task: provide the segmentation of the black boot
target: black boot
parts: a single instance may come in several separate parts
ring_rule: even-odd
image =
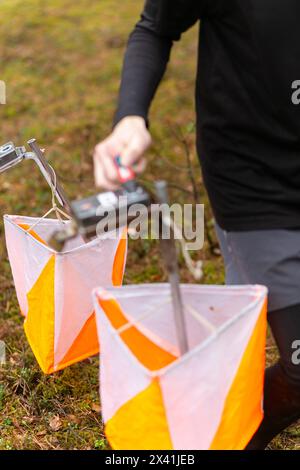
[[[261,425],[258,430],[249,443],[245,450],[263,450],[271,441],[274,437],[300,418],[300,389],[299,384],[293,384],[289,382],[280,362],[266,370],[264,399],[265,405],[265,415]]]

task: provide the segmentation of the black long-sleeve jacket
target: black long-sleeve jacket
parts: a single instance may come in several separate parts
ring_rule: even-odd
[[[118,106],[115,122],[128,115],[139,115],[147,119],[150,104],[167,65],[173,41],[180,39],[181,34],[201,19],[196,97],[197,117],[197,146],[205,182],[217,221],[224,229],[237,231],[300,227],[300,10],[300,0],[147,0],[141,18],[130,36],[125,58]]]

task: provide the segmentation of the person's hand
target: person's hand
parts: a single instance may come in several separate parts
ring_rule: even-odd
[[[151,144],[151,137],[146,126],[145,121],[142,117],[134,116],[129,116],[122,119],[117,125],[109,136],[95,147],[94,156],[94,173],[96,185],[105,189],[110,190],[117,189],[120,184],[117,168],[115,162],[115,158],[119,155],[122,166],[131,167],[136,174],[140,173],[145,169],[146,163],[144,156],[145,152]]]

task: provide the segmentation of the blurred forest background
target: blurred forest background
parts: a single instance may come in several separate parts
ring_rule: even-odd
[[[7,86],[7,104],[0,106],[0,144],[12,140],[17,145],[23,145],[32,137],[36,138],[54,167],[70,198],[86,196],[95,192],[93,181],[92,152],[95,145],[109,133],[116,102],[122,63],[122,57],[129,33],[137,20],[143,4],[142,0],[0,0],[0,79],[5,81]],[[7,351],[7,364],[0,368],[0,449],[108,449],[100,417],[101,406],[98,395],[98,357],[92,358],[51,376],[43,376],[26,341],[5,248],[2,222],[0,228],[0,339],[5,340]],[[206,240],[204,250],[193,255],[196,259],[204,259],[204,276],[201,283],[224,283],[223,267],[214,236],[212,216],[203,187],[194,146],[194,85],[198,31],[196,27],[184,35],[181,42],[175,45],[170,65],[151,111],[151,128],[154,144],[148,155],[149,165],[141,180],[150,187],[154,178],[166,178],[171,186],[171,201],[176,202],[201,202],[206,204]],[[30,161],[0,176],[0,213],[42,216],[50,207],[51,199],[48,187]],[[156,241],[130,241],[128,262],[125,283],[154,282],[165,279]],[[299,449],[300,426],[294,426],[273,442],[271,449]],[[272,340],[268,338],[267,352],[270,363],[277,353]],[[191,276],[180,258],[181,276],[184,281],[192,282]]]

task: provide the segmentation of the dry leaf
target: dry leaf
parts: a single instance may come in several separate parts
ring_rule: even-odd
[[[9,181],[4,181],[1,186],[2,186],[3,189],[8,190],[11,188],[11,183],[7,182]]]
[[[91,406],[91,409],[96,412],[99,413],[101,412],[101,408],[100,405],[99,405],[95,403],[94,402]]]
[[[68,420],[73,423],[79,424],[80,421],[79,418],[72,414],[68,415],[67,416]]]
[[[62,427],[62,423],[59,416],[53,416],[49,421],[49,425],[52,431],[57,431]]]
[[[31,416],[25,416],[22,418],[22,422],[23,421],[28,424],[30,424],[34,422],[35,420],[35,418]]]

